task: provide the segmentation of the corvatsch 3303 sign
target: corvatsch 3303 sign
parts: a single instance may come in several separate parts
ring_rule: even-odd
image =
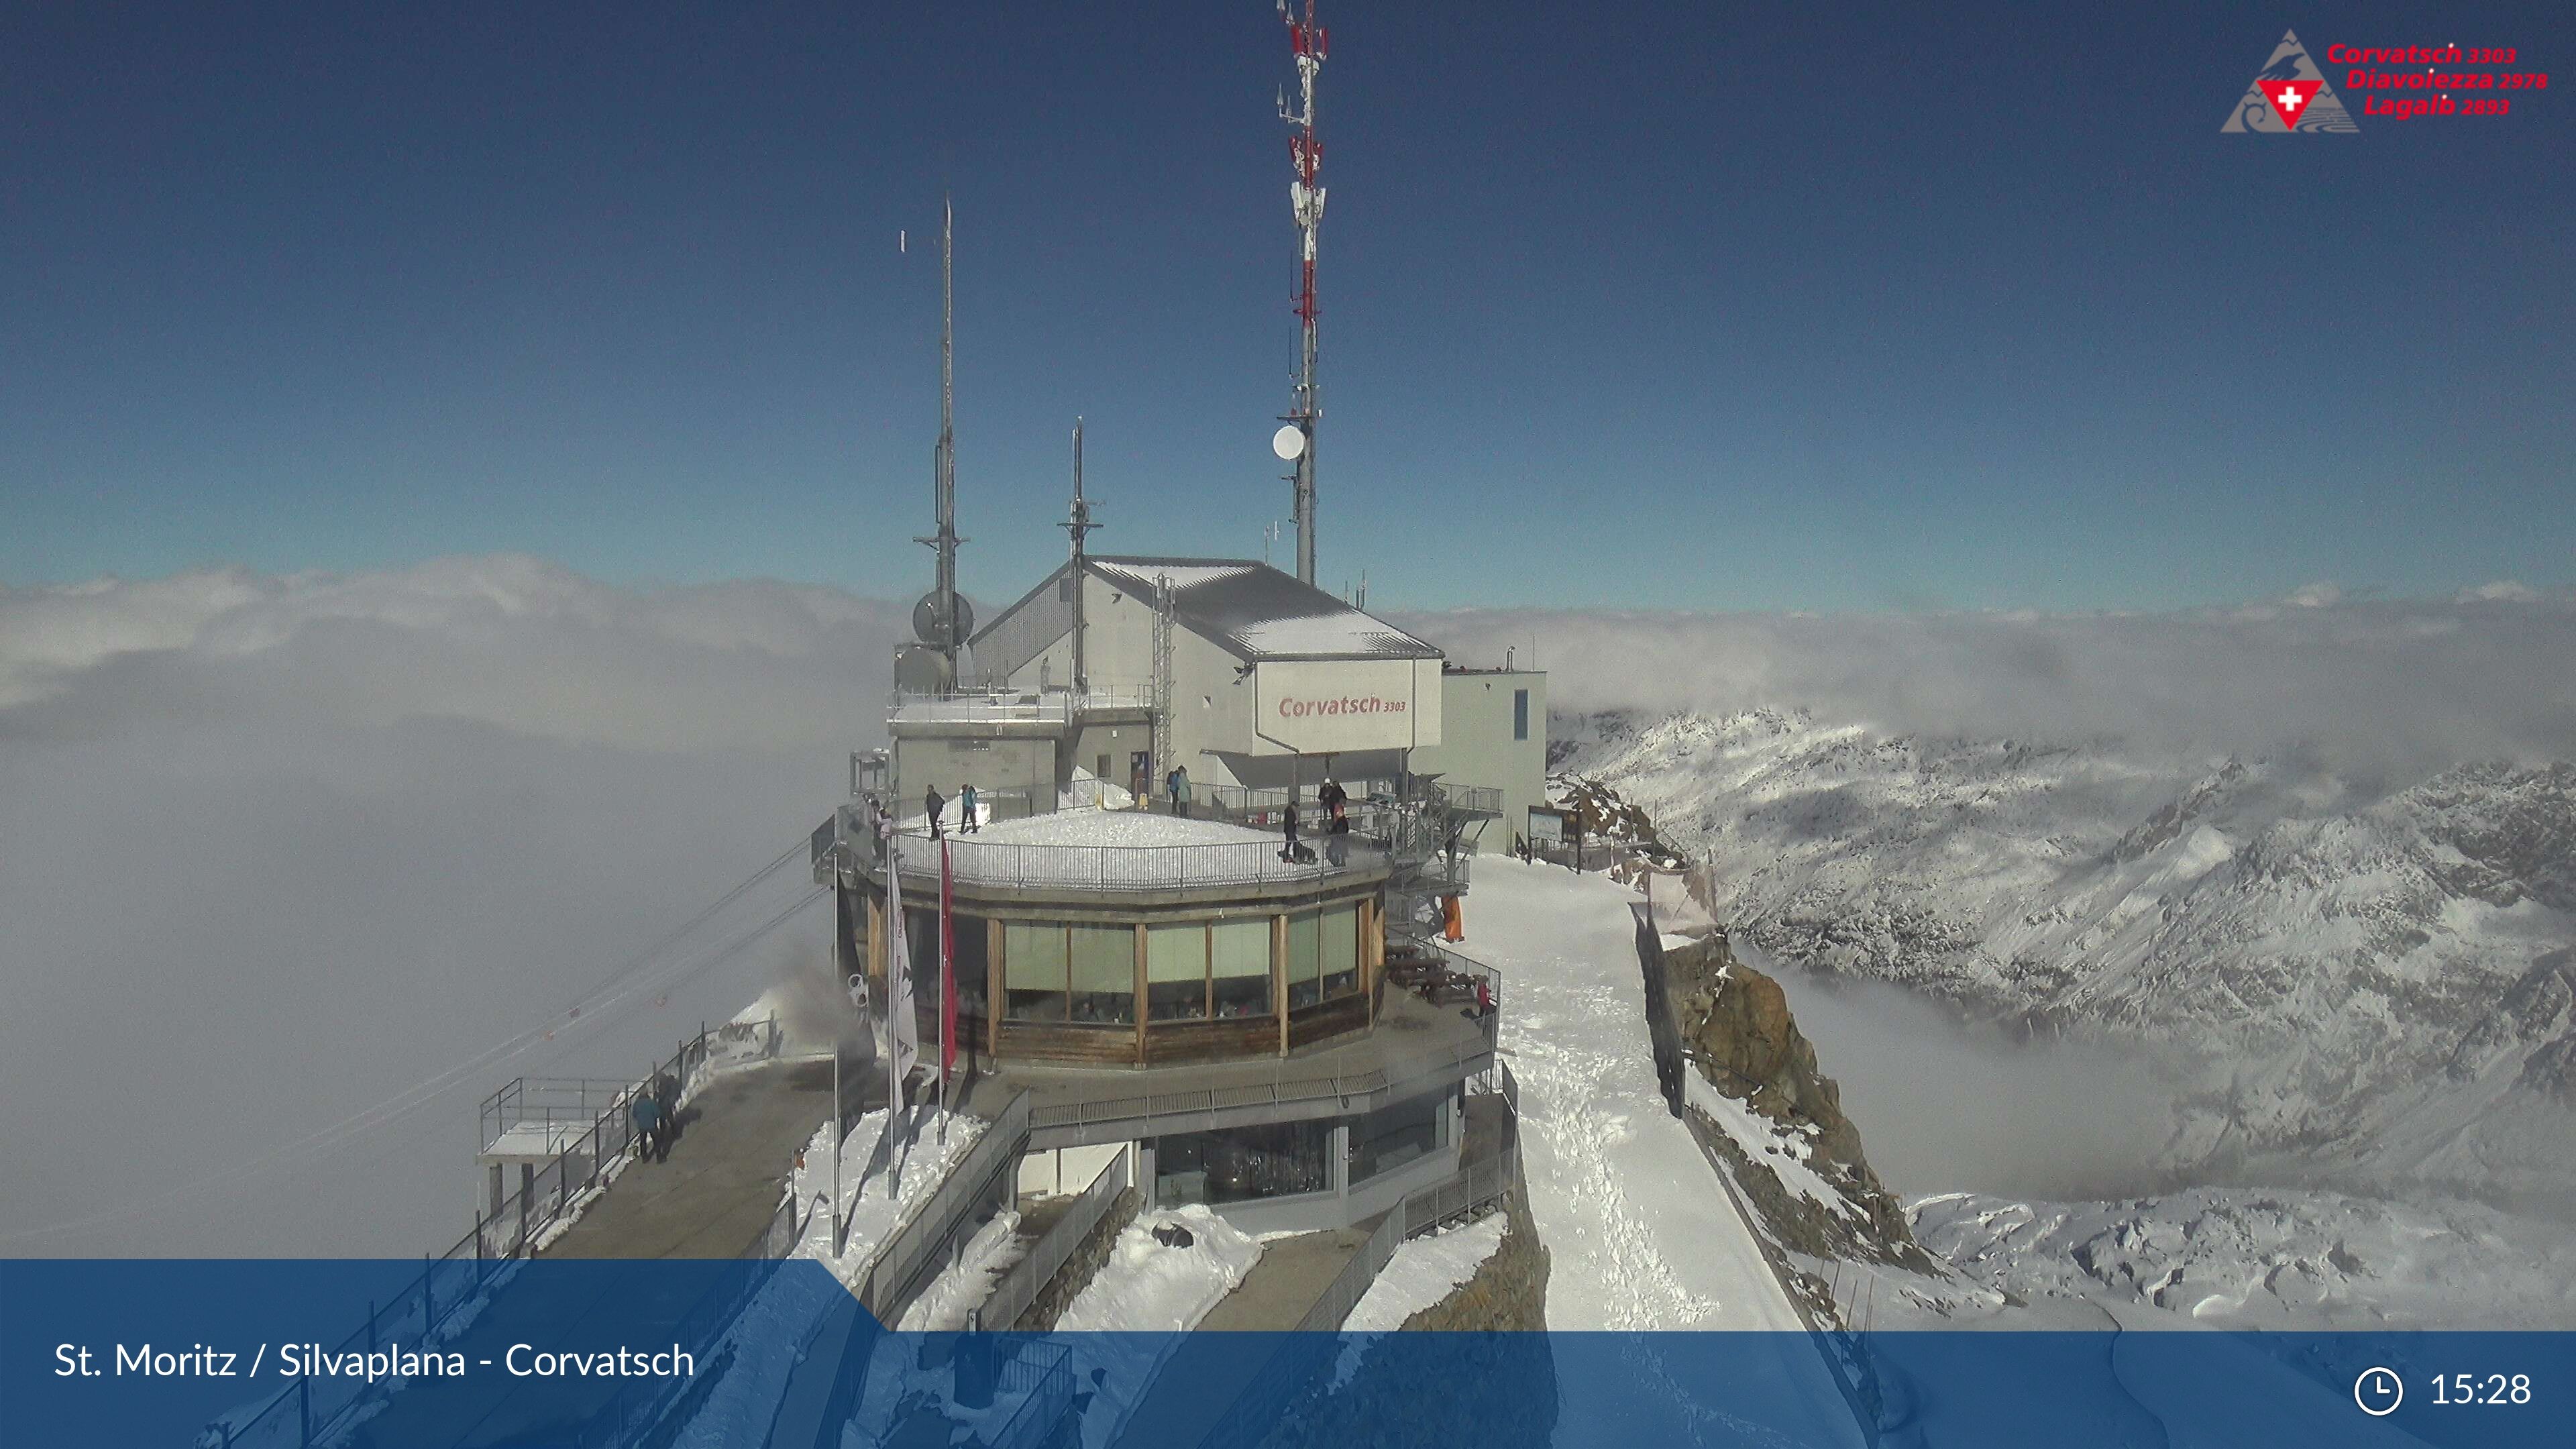
[[[1265,740],[1298,753],[1313,754],[1382,749],[1403,749],[1436,744],[1441,740],[1440,660],[1327,660],[1262,662],[1255,671],[1255,731]]]

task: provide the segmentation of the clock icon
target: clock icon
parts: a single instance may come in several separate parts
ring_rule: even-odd
[[[2385,1367],[2375,1366],[2363,1371],[2355,1381],[2353,1393],[2357,1406],[2366,1414],[2376,1417],[2383,1417],[2395,1411],[2403,1400],[2403,1383],[2394,1371]]]

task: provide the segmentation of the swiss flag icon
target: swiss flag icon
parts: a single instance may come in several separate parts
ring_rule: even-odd
[[[2323,83],[2319,80],[2266,80],[2259,82],[2260,88],[2275,113],[2286,128],[2296,129],[2310,102]]]

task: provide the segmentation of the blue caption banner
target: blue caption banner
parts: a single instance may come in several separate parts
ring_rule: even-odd
[[[386,1261],[0,1261],[0,1443],[52,1446],[210,1445],[212,1449],[532,1449],[536,1446],[980,1446],[984,1449],[1349,1449],[1361,1445],[1878,1445],[2559,1446],[2576,1441],[2576,1333],[1889,1332],[1861,1335],[1684,1333],[1124,1334],[895,1333],[880,1328],[818,1263],[535,1261],[441,1279],[442,1268]]]

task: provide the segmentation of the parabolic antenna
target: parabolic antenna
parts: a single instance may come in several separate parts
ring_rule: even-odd
[[[1274,435],[1272,444],[1275,455],[1283,461],[1293,461],[1302,454],[1305,444],[1304,433],[1295,425],[1283,425]]]
[[[939,606],[939,594],[935,590],[920,599],[913,608],[912,619],[914,631],[918,641],[935,648],[944,647],[952,642],[947,638],[946,621]],[[974,632],[974,615],[969,601],[960,594],[956,603],[959,643]]]

